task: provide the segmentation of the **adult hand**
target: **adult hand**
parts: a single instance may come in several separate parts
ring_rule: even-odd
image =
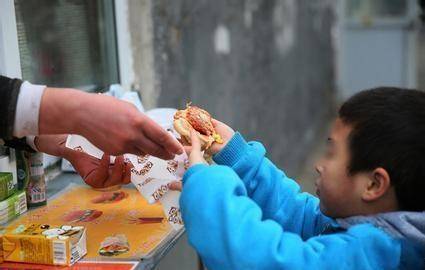
[[[118,185],[128,184],[130,181],[130,176],[131,164],[125,163],[122,156],[117,157],[114,164],[110,165],[110,155],[103,155],[102,159],[100,160],[85,153],[73,150],[66,147],[65,146],[67,135],[42,135],[35,138],[35,144],[39,151],[52,155],[63,157],[69,161],[87,184],[95,188],[105,188]]]
[[[62,89],[46,88],[41,102],[39,120],[39,134],[60,134],[69,133],[82,135],[107,154],[118,155],[126,153],[130,153],[138,155],[149,154],[164,159],[172,159],[175,154],[180,154],[183,152],[182,147],[171,135],[152,120],[137,110],[135,106],[129,103],[106,95],[96,94],[91,94],[71,89]]]
[[[87,184],[94,188],[107,188],[113,186],[129,184],[131,180],[131,172],[132,164],[124,162],[123,156],[117,156],[115,160],[114,164],[110,164],[110,156],[105,154],[103,156],[101,160],[84,153],[69,149],[66,159],[69,161]]]

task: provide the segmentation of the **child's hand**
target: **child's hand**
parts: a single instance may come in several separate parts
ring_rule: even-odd
[[[192,167],[193,165],[200,164],[207,164],[207,163],[203,157],[203,153],[201,150],[201,143],[196,131],[193,129],[191,129],[191,141],[192,145],[190,146],[185,147],[185,151],[186,150],[189,157],[189,167]]]
[[[201,143],[198,136],[197,137],[197,133],[198,132],[193,129],[191,129],[191,140],[192,144],[191,146],[189,145],[185,146],[185,150],[187,153],[189,157],[189,167],[191,167],[198,164],[207,164],[207,163],[203,157],[203,153],[201,150]],[[167,186],[171,189],[169,190],[174,190],[181,191],[182,189],[182,185],[181,181],[176,181],[171,183]]]
[[[182,191],[182,182],[180,181],[176,181],[169,183],[168,186],[170,190],[178,191]]]
[[[213,119],[212,118],[212,122],[214,127],[216,131],[221,137],[223,141],[223,143],[221,144],[216,142],[212,144],[212,145],[207,151],[208,154],[213,155],[221,151],[230,140],[233,136],[235,132],[234,132],[232,128],[225,124],[217,120]]]

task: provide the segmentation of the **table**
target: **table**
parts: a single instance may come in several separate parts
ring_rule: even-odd
[[[47,189],[48,205],[31,209],[29,213],[11,222],[11,224],[18,222],[33,222],[35,217],[41,221],[55,222],[59,219],[54,216],[52,218],[42,217],[41,213],[51,213],[59,209],[64,212],[76,210],[72,202],[68,204],[64,204],[61,200],[72,201],[67,198],[71,195],[66,192],[75,188],[84,199],[83,193],[94,194],[94,191],[87,187],[78,174],[70,173],[62,173],[54,179],[48,182]],[[137,269],[154,269],[159,262],[176,243],[180,236],[184,233],[184,229],[178,231],[168,230],[169,224],[164,220],[157,225],[160,236],[166,234],[158,244],[155,241],[156,248],[147,256],[128,259],[116,257],[108,257],[103,259],[108,261],[115,260],[141,260]],[[122,222],[114,226],[112,217],[108,217],[108,209],[112,209],[116,207],[124,208],[129,206],[132,202],[116,202],[100,205],[97,207],[104,212],[104,218],[97,219],[98,225],[93,225],[90,223],[83,223],[79,225],[88,224],[88,243],[90,243],[90,228],[92,231],[92,238],[99,242],[99,237],[95,237],[96,231],[89,226],[102,226],[103,222],[112,227],[112,232],[115,227],[126,227],[128,232],[128,226],[134,226],[135,230],[142,228],[132,224]],[[160,205],[147,206],[144,200],[134,187],[130,184],[125,186],[123,190],[135,205],[142,205],[149,211],[157,214],[161,210]],[[117,208],[118,214],[120,216],[119,221],[124,220],[123,215],[126,214],[125,210]],[[143,224],[145,230],[152,230],[156,224]],[[93,243],[88,252],[93,256],[94,245],[98,245]],[[134,234],[138,234],[136,230],[132,237],[128,237],[130,242],[131,238],[135,239]],[[94,203],[88,202],[89,207],[93,208]],[[93,260],[93,258],[88,258],[88,260]],[[99,192],[95,194],[103,194]]]

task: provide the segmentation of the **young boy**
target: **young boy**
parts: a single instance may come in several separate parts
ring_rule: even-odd
[[[248,269],[425,269],[425,171],[425,92],[393,88],[377,88],[358,93],[343,104],[335,121],[329,138],[326,153],[316,167],[319,176],[316,182],[318,198],[306,193],[301,193],[298,184],[289,178],[265,157],[266,150],[259,142],[246,143],[242,136],[219,122],[215,122],[217,130],[228,144],[222,145],[215,144],[212,149],[213,159],[218,165],[208,166],[202,158],[199,142],[192,132],[191,166],[184,176],[180,205],[189,240],[209,270]]]

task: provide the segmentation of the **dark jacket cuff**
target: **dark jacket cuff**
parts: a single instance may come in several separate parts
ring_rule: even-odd
[[[0,76],[0,130],[0,138],[7,139],[13,139],[13,135],[14,123],[16,111],[17,102],[19,94],[22,81],[18,79],[12,79],[2,76]]]

